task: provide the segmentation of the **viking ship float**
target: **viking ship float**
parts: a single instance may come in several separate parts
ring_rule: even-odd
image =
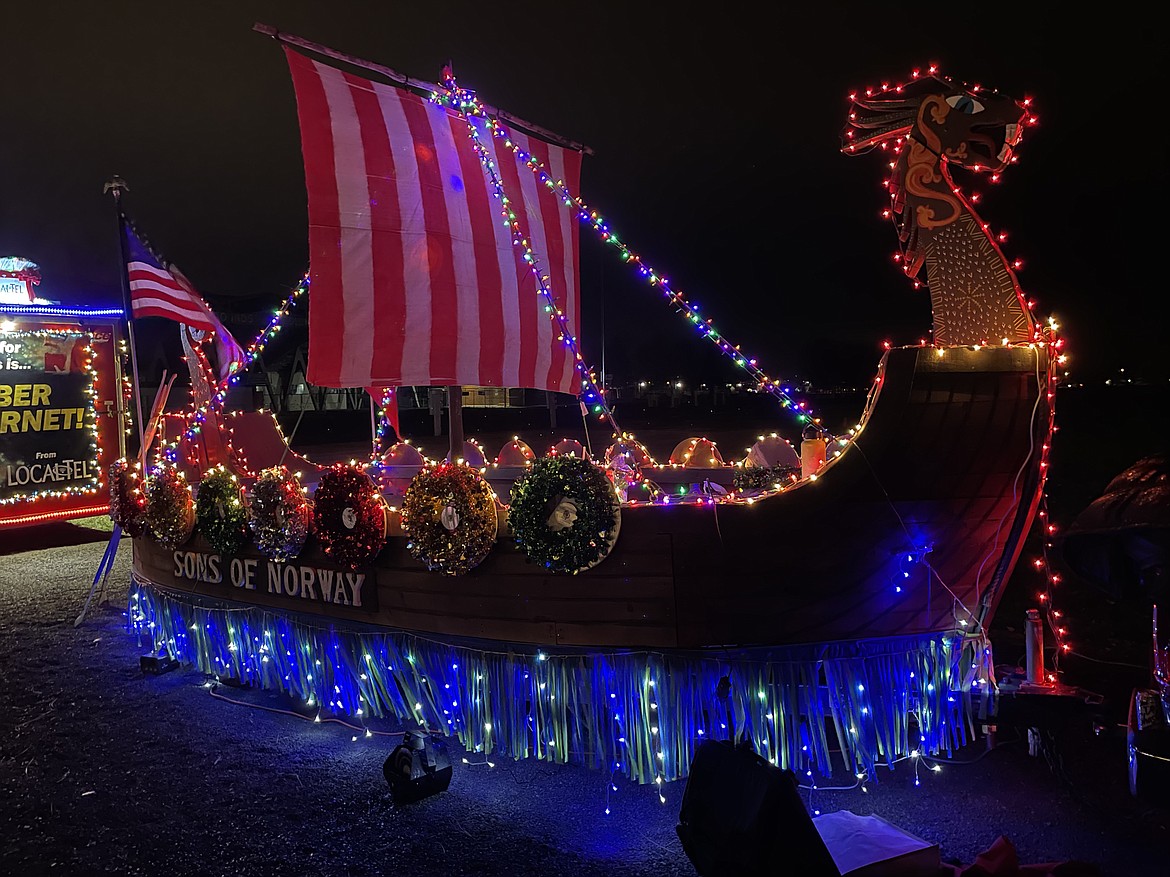
[[[521,386],[574,394],[607,425],[612,414],[577,339],[579,229],[596,232],[673,307],[798,419],[803,455],[782,439],[761,441],[745,460],[724,465],[698,440],[681,435],[677,456],[662,464],[620,429],[597,459],[570,441],[541,456],[519,439],[484,457],[453,428],[451,453],[429,461],[403,441],[376,448],[369,462],[321,465],[291,452],[268,412],[224,412],[226,388],[207,361],[205,341],[186,337],[196,399],[188,412],[166,415],[143,471],[124,459],[111,472],[111,516],[133,539],[131,622],[155,650],[206,672],[288,692],[309,710],[397,719],[449,734],[470,751],[586,764],[648,784],[681,778],[703,738],[745,740],[779,766],[799,770],[872,769],[917,751],[946,753],[970,741],[980,711],[994,710],[995,686],[988,627],[1037,513],[1045,476],[1060,342],[1054,324],[1036,318],[996,240],[952,179],[952,168],[998,175],[1010,162],[1030,115],[1025,103],[930,72],[851,99],[841,147],[846,157],[880,148],[907,276],[929,289],[934,322],[931,343],[885,351],[856,430],[833,436],[609,229],[577,192],[583,152],[484,103],[450,74],[429,85],[258,24],[283,47],[295,88],[308,193],[310,271],[280,313],[308,291],[310,383],[365,388],[384,402],[401,386]],[[280,315],[247,351],[270,337]]]

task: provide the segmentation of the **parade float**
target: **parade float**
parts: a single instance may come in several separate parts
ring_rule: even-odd
[[[519,437],[492,456],[464,439],[455,420],[447,458],[429,460],[404,441],[376,443],[369,460],[323,466],[292,454],[269,412],[224,412],[223,401],[238,372],[221,381],[192,345],[194,404],[182,415],[168,415],[144,473],[122,460],[111,478],[111,515],[133,538],[132,626],[153,651],[218,676],[285,691],[311,709],[346,716],[387,716],[452,735],[469,750],[584,764],[650,784],[683,777],[702,739],[742,739],[779,767],[827,773],[842,766],[866,771],[916,752],[949,752],[970,740],[980,711],[994,708],[995,685],[988,627],[1035,517],[1045,478],[1059,347],[1054,324],[1036,318],[998,244],[950,175],[953,168],[998,175],[1010,162],[1030,115],[1025,103],[928,72],[850,99],[841,160],[880,147],[906,275],[929,290],[934,322],[931,342],[885,351],[856,429],[835,436],[617,235],[577,191],[584,150],[482,102],[447,71],[430,85],[259,25],[283,47],[296,93],[308,192],[310,271],[247,350],[252,358],[298,300],[309,299],[309,381],[323,386],[367,388],[391,420],[393,393],[401,386],[524,386],[573,394],[614,433],[610,446],[595,459],[570,440],[539,456]],[[783,439],[764,439],[740,461],[726,461],[703,439],[684,435],[669,462],[660,462],[616,424],[577,336],[579,231],[598,233],[620,259],[792,417],[802,453]]]
[[[36,295],[42,277],[38,264],[22,257],[4,257],[0,259],[0,529],[107,514],[109,509],[107,475],[108,468],[126,453],[124,405],[130,382],[124,377],[123,316],[121,308],[72,307]]]

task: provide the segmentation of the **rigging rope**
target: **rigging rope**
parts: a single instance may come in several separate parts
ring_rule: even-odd
[[[452,106],[466,121],[471,114],[485,119],[494,137],[500,138],[525,166],[568,207],[575,210],[579,220],[591,224],[605,243],[618,247],[623,261],[633,264],[652,286],[660,287],[678,313],[683,313],[719,350],[755,379],[762,390],[777,398],[783,407],[793,410],[799,423],[815,428],[822,437],[831,438],[831,434],[802,402],[795,400],[778,380],[773,379],[759,368],[755,359],[747,357],[740,352],[740,346],[731,344],[712,324],[712,320],[701,317],[699,309],[671,287],[668,280],[650,267],[612,232],[597,212],[590,209],[580,196],[574,195],[562,181],[552,179],[541,162],[521,149],[501,121],[490,113],[473,92],[456,86],[452,77],[445,83],[450,90],[449,94],[434,93],[432,100]],[[478,133],[468,121],[473,142],[502,197],[502,192],[485,148],[478,140]],[[544,283],[540,282],[541,291],[551,298]]]
[[[574,355],[576,368],[580,375],[583,392],[579,395],[584,403],[611,423],[614,437],[620,436],[621,431],[590,367],[585,363],[575,336],[549,285],[549,277],[541,272],[537,255],[529,243],[530,238],[520,226],[517,216],[510,208],[510,202],[491,156],[479,137],[479,133],[471,122],[471,114],[488,118],[494,132],[495,120],[487,116],[474,93],[457,85],[449,68],[444,71],[444,84],[450,92],[446,95],[435,93],[432,97],[435,102],[450,105],[466,122],[472,144],[501,204],[500,210],[513,234],[513,244],[522,248],[524,261],[528,263],[537,285],[538,292],[546,301],[545,309],[560,332],[560,338]]]

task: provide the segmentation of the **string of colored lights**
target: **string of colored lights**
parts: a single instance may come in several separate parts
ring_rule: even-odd
[[[1074,649],[1068,639],[1068,630],[1063,611],[1057,608],[1056,591],[1062,581],[1060,573],[1055,571],[1050,554],[1058,528],[1052,523],[1049,513],[1047,493],[1044,493],[1038,513],[1043,531],[1040,556],[1033,561],[1033,566],[1044,578],[1044,585],[1036,596],[1045,614],[1047,626],[1055,639],[1051,672],[1046,672],[1044,683],[1054,683],[1059,682],[1061,657]]]
[[[513,235],[513,244],[522,250],[521,258],[528,266],[537,286],[538,294],[545,300],[544,309],[559,333],[558,338],[573,355],[575,367],[580,376],[582,389],[581,399],[603,422],[608,420],[615,436],[621,433],[593,371],[586,363],[580,351],[577,338],[573,335],[566,316],[558,305],[550,286],[550,278],[540,270],[539,260],[511,205],[490,153],[481,141],[479,131],[471,120],[471,116],[480,115],[481,106],[473,92],[458,86],[448,68],[444,75],[449,94],[434,93],[432,99],[437,103],[454,107],[466,121],[471,141],[500,203],[500,211]]]
[[[1045,586],[1036,596],[1044,609],[1047,626],[1056,639],[1052,672],[1046,674],[1046,683],[1058,682],[1060,657],[1073,649],[1067,641],[1067,622],[1062,611],[1054,605],[1054,591],[1061,581],[1059,573],[1054,572],[1050,552],[1057,529],[1050,519],[1046,486],[1051,444],[1056,428],[1054,414],[1055,393],[1060,379],[1059,367],[1068,364],[1068,355],[1064,352],[1065,342],[1054,317],[1041,322],[1034,314],[1036,301],[1024,297],[1017,283],[1016,288],[1032,327],[1031,343],[1048,351],[1048,363],[1045,372],[1046,385],[1042,390],[1048,413],[1046,436],[1042,443],[1039,463],[1041,498],[1037,514],[1043,529],[1042,554],[1033,561],[1033,567],[1044,576]],[[956,185],[952,192],[965,202],[965,206],[978,221],[993,251],[1002,261],[1012,279],[1025,263],[1019,258],[1008,259],[1000,247],[1009,239],[1006,231],[992,231],[990,224],[977,215],[972,206],[982,201],[979,192],[963,193]],[[888,165],[893,169],[909,138],[905,133],[891,132],[891,136],[850,148],[850,152],[860,153],[880,149],[892,153]],[[888,177],[883,183],[891,202],[880,213],[899,230],[897,215],[893,205],[896,194],[893,180]],[[911,276],[904,245],[893,257],[917,289],[928,285],[918,278]],[[899,92],[906,86],[886,84],[865,89],[867,97]],[[1028,112],[1022,124],[1034,126],[1040,123],[1029,97],[1020,103]],[[1000,173],[987,173],[986,178],[993,184],[1000,182]],[[932,76],[939,75],[939,67],[930,64],[925,72]],[[912,81],[922,75],[921,68],[910,73]],[[895,237],[901,244],[902,236],[896,233]],[[855,93],[850,95],[850,101],[857,99]],[[938,348],[939,357],[943,355],[943,348]],[[979,86],[969,86],[975,92]]]
[[[714,326],[712,318],[703,318],[697,306],[671,287],[669,280],[646,263],[613,232],[599,213],[588,206],[581,197],[572,193],[563,181],[554,179],[547,171],[543,163],[519,147],[501,121],[489,113],[473,91],[457,87],[452,79],[445,83],[451,91],[447,94],[436,92],[433,96],[434,101],[455,107],[466,119],[473,115],[485,119],[492,136],[500,140],[561,202],[575,211],[579,220],[592,226],[604,243],[617,247],[622,261],[631,264],[651,285],[661,289],[665,298],[694,325],[701,335],[709,340],[738,366],[746,370],[763,390],[776,397],[783,407],[793,409],[798,423],[815,428],[822,436],[828,431],[812,413],[806,403],[794,399],[780,381],[774,380],[758,367],[757,360],[741,353],[740,346],[731,344]],[[469,127],[483,162],[487,151],[478,141],[478,133],[469,122]]]
[[[749,697],[749,702],[752,707],[750,711],[753,723],[762,728],[759,743],[760,751],[775,753],[771,755],[773,762],[777,759],[783,760],[788,751],[776,742],[780,739],[784,739],[787,735],[784,726],[785,713],[778,713],[771,708],[769,691],[763,688],[757,692],[758,704]],[[569,732],[565,726],[559,729],[555,726],[557,711],[543,701],[537,704],[541,709],[548,705],[549,713],[544,718],[544,724],[553,726],[547,737],[537,733],[536,738],[541,746],[546,746],[546,754],[552,760],[552,754],[566,751],[568,747],[563,744]],[[437,696],[433,684],[428,682],[428,676],[424,676],[421,681],[427,684],[421,686],[426,693],[414,704],[413,708],[418,714],[426,711],[427,695],[432,706],[439,706],[445,716],[450,716],[459,706],[459,702],[452,702],[448,704]],[[345,697],[344,684],[333,683],[332,693],[327,692],[330,698],[329,703],[333,709],[350,709],[353,703],[357,703],[357,712],[362,714],[363,708],[362,703],[367,700],[363,692],[359,690],[356,702]],[[641,744],[646,747],[641,751],[650,753],[649,766],[654,767],[654,760],[665,761],[666,755],[662,748],[662,739],[658,734],[658,725],[649,725],[649,737],[641,740]],[[861,717],[858,723],[848,727],[849,736],[866,739],[863,722],[869,714],[869,705],[862,705],[856,714]],[[646,690],[642,689],[638,703],[642,710],[647,709],[646,704],[658,705],[658,700],[650,698]],[[647,679],[649,685],[654,686],[654,677],[651,670],[647,669],[640,678]],[[266,650],[266,645],[261,645],[262,663],[269,663],[270,659]],[[241,644],[233,640],[229,642],[229,651],[241,651]],[[865,696],[866,685],[859,682],[857,691],[859,697]],[[647,771],[646,776],[654,776],[654,781],[661,781],[661,773]],[[453,726],[460,723],[456,718],[448,718],[448,724]],[[229,662],[224,658],[215,657],[217,661],[226,666]],[[538,687],[543,691],[548,683],[545,678]],[[490,733],[493,723],[484,723],[485,730]],[[647,725],[649,717],[643,714],[641,724]],[[460,663],[452,663],[452,671],[456,673]],[[361,679],[368,682],[370,675],[363,672]],[[449,690],[453,683],[445,682],[442,687]],[[252,640],[260,643],[260,635],[253,635]],[[409,663],[415,664],[414,658],[408,655]],[[319,659],[315,662],[318,667],[323,663]],[[915,674],[912,670],[909,677],[913,679]],[[702,734],[703,728],[699,727],[697,732]],[[546,301],[551,301],[551,291]],[[955,698],[949,697],[952,704]],[[534,271],[539,272],[534,264]],[[976,662],[972,660],[972,668]],[[799,716],[799,712],[791,713]],[[234,650],[230,645],[235,645]],[[771,697],[776,697],[775,692]],[[765,708],[769,711],[762,712]],[[234,630],[229,632],[235,634]],[[665,678],[670,678],[668,674]],[[330,663],[327,659],[326,664]]]
[[[389,406],[396,403],[396,396],[397,388],[392,386],[381,387],[378,400],[376,400],[379,414],[377,427],[371,449],[370,459],[372,463],[378,463],[389,448],[386,444],[388,433],[391,427],[387,413]]]
[[[284,715],[319,724],[333,723],[354,731],[351,742],[378,737],[399,737],[403,731],[374,730],[367,723],[367,716],[381,716],[377,702],[369,699],[359,690],[356,708],[351,714],[361,723],[357,725],[336,716],[323,715],[319,699],[311,694],[303,701],[312,714],[289,709],[271,707],[228,697],[218,691],[222,675],[230,678],[241,665],[246,672],[256,666],[246,661],[215,659],[212,663],[215,668],[204,685],[211,695],[230,703]],[[261,668],[265,669],[277,660],[277,648],[284,647],[286,662],[295,666],[297,658],[286,631],[280,631],[280,645],[276,644],[272,630],[266,629],[263,636],[253,633],[249,638],[249,631],[237,612],[228,623],[227,650],[236,656],[249,640],[257,649]],[[449,667],[468,687],[452,691],[452,681],[443,681],[443,698],[452,698],[447,706],[438,703],[454,736],[460,739],[464,736],[455,732],[460,723],[459,698],[476,705],[491,695],[482,672],[459,674],[460,663],[456,659]],[[810,812],[820,815],[813,798],[817,791],[868,790],[865,784],[873,768],[858,770],[855,775],[858,781],[848,786],[822,786],[815,779],[808,738],[810,727],[798,722],[797,731],[804,742],[797,755],[803,764],[801,772],[810,780],[799,787],[807,792]],[[641,678],[629,680],[641,684],[641,696],[631,690],[621,703],[641,708],[643,721],[651,723],[651,741],[664,739],[656,730],[658,704],[654,697],[655,686],[654,671],[668,671],[670,667],[661,667],[651,659],[643,670]],[[937,761],[951,761],[940,756],[930,757],[923,750],[924,738],[921,734],[907,733],[909,750],[905,754],[883,760],[880,755],[873,766],[891,769],[900,762],[911,761],[914,767],[914,785],[920,785],[919,764],[925,764],[933,773],[942,770]],[[141,591],[132,595],[129,627],[139,635],[140,645],[144,635],[149,636],[151,645],[157,647],[159,625],[149,618],[145,595]],[[483,759],[475,762],[463,756],[464,765],[495,767],[489,756],[494,751],[505,751],[493,745],[491,721],[483,723],[483,742],[468,750],[483,754]],[[628,750],[617,693],[611,690],[608,695],[612,707],[614,751]],[[372,679],[372,672],[386,656],[384,652],[377,658],[367,652],[363,658],[365,663],[354,668],[361,682],[374,683],[375,690],[385,683]],[[623,772],[623,761],[614,761],[609,767],[604,799],[604,815],[612,814],[611,796],[619,790],[614,778]],[[342,685],[333,679],[333,693],[328,707],[342,711],[347,699]],[[661,804],[667,803],[663,787],[666,777],[665,769],[654,774],[655,792]],[[558,741],[562,747],[574,743],[573,734],[558,734],[549,743],[547,756],[557,749]],[[549,689],[549,679],[525,672],[524,682],[535,681],[537,692]],[[918,730],[917,700],[911,696],[916,708],[907,713],[907,728],[912,732]],[[411,721],[425,722],[426,711],[420,701],[415,701]],[[720,722],[714,738],[731,738],[734,733],[725,722]],[[197,623],[190,624],[189,630],[198,636],[212,629],[211,623]],[[534,668],[548,666],[549,657],[541,651],[535,655]],[[436,683],[421,674],[417,679],[428,692],[433,691]],[[574,748],[572,762],[588,761],[587,753]],[[406,661],[413,669],[420,663],[416,653],[406,653]],[[322,662],[309,654],[304,660],[307,665],[324,668]],[[658,747],[657,760],[665,767],[665,757],[670,748]],[[708,737],[703,727],[696,730],[696,745]],[[768,759],[774,764],[781,764],[786,751],[780,746],[781,756]],[[962,735],[955,737],[955,748],[964,745]],[[566,759],[547,757],[543,760],[562,762]],[[857,684],[858,692],[864,692],[865,684]],[[761,691],[757,697],[763,702],[767,696]],[[774,717],[770,712],[764,715],[770,722]],[[548,702],[555,701],[555,694],[549,694]],[[527,730],[532,730],[535,724],[530,720]],[[285,681],[292,681],[292,674],[286,674]],[[256,681],[256,675],[248,675],[249,681]],[[310,672],[305,676],[311,681],[314,675]],[[908,676],[912,681],[915,675],[912,670]],[[820,731],[823,738],[824,728],[821,724]],[[430,733],[441,733],[431,728]]]
[[[1019,258],[1009,260],[999,247],[1009,239],[1005,231],[993,232],[989,224],[976,214],[972,206],[983,200],[979,192],[963,193],[958,186],[953,186],[952,192],[965,202],[965,207],[978,222],[995,254],[1001,259],[1014,279],[1015,272],[1023,267],[1023,260]],[[906,131],[890,131],[888,137],[848,146],[850,154],[863,154],[878,149],[892,153],[887,165],[892,170],[910,138]],[[1032,312],[1037,304],[1034,300],[1024,298],[1017,283],[1016,289],[1032,327],[1031,343],[1054,343],[1059,351],[1063,343],[1055,333],[1055,325],[1049,319],[1047,330]],[[882,217],[895,225],[895,231],[900,231],[894,203],[897,193],[894,179],[890,176],[883,180],[890,202],[881,212]],[[904,243],[899,233],[894,238],[899,241],[899,249],[894,258],[917,290],[929,285],[910,273],[912,269],[908,263]],[[867,97],[901,93],[907,85],[885,83],[878,87],[868,87],[863,91]],[[1031,111],[1032,99],[1026,98],[1019,103],[1030,112],[1024,118],[1022,124],[1036,126],[1040,119]],[[988,180],[994,184],[1001,181],[1001,174],[969,166],[971,173],[985,173]],[[932,76],[941,75],[937,65],[927,65],[926,74]],[[911,70],[910,79],[915,80],[923,76],[922,69]],[[852,101],[857,100],[858,92],[854,92],[848,97]],[[967,86],[976,93],[981,90],[979,86]],[[1013,154],[1009,163],[1016,163],[1017,157]],[[985,339],[985,345],[996,339]],[[849,131],[846,136],[853,137],[853,132]]]
[[[231,388],[235,386],[267,344],[281,328],[281,322],[310,286],[310,276],[306,273],[281,306],[275,311],[267,324],[244,350],[244,356],[241,365],[219,383],[208,401],[202,405],[194,406],[187,416],[187,426],[185,431],[170,442],[163,450],[163,457],[172,462],[177,461],[178,447],[183,437],[190,441],[198,435],[210,412],[220,410]]]
[[[1057,344],[1049,344],[1047,348],[1047,363],[1042,368],[1038,357],[1036,378],[1039,388],[1037,409],[1046,411],[1046,422],[1038,429],[1033,427],[1033,433],[1042,432],[1044,438],[1040,441],[1038,471],[1040,495],[1037,510],[1038,523],[1041,529],[1041,555],[1032,561],[1033,567],[1044,575],[1046,580],[1045,588],[1036,596],[1044,610],[1048,626],[1056,638],[1055,654],[1053,672],[1046,675],[1045,683],[1054,683],[1058,680],[1060,656],[1072,650],[1065,640],[1067,632],[1061,611],[1055,608],[1053,601],[1053,588],[1061,582],[1059,574],[1053,572],[1050,551],[1057,529],[1050,519],[1048,505],[1047,480],[1050,453],[1056,427],[1054,401],[1057,387],[1060,377],[1055,366],[1066,361]],[[1053,334],[1059,327],[1050,318],[1048,328]]]
[[[193,595],[169,591],[133,573],[127,624],[153,648],[204,672],[289,692],[309,706],[353,716],[389,716],[444,730],[470,751],[568,763],[619,773],[640,784],[660,785],[683,777],[703,739],[743,738],[778,767],[809,764],[822,774],[832,776],[837,759],[856,771],[872,772],[875,765],[917,752],[949,754],[969,742],[968,699],[959,695],[970,660],[983,652],[980,637],[936,634],[884,640],[798,646],[717,658],[692,654],[628,651],[554,654],[493,651],[446,643],[396,629],[343,628],[257,606],[235,608]],[[827,728],[836,727],[838,750],[830,749]]]
[[[1073,649],[1067,638],[1067,625],[1062,611],[1055,606],[1054,591],[1061,581],[1060,575],[1053,570],[1050,553],[1058,528],[1052,521],[1049,510],[1047,487],[1047,477],[1051,447],[1057,427],[1055,422],[1054,407],[1055,394],[1060,378],[1056,366],[1065,363],[1068,358],[1060,354],[1050,360],[1046,377],[1047,381],[1048,418],[1047,431],[1041,446],[1041,496],[1037,514],[1042,529],[1041,542],[1041,555],[1033,564],[1045,577],[1045,588],[1037,597],[1045,612],[1047,623],[1056,640],[1054,653],[1053,672],[1047,677],[1046,682],[1056,682],[1059,677],[1061,657]],[[1049,324],[1052,333],[1060,328],[1050,319]],[[1059,351],[1055,345],[1049,351]]]
[[[55,304],[35,305],[25,305],[3,304],[0,308],[0,313],[18,316],[44,316],[89,318],[122,317],[124,312],[121,308],[88,308],[64,307]]]
[[[359,733],[351,734],[351,742],[378,737],[401,738],[406,731],[400,730],[387,731],[371,728],[364,720],[358,726],[335,716],[323,717],[318,709],[313,715],[294,710],[270,706],[227,696],[219,692],[221,680],[212,674],[203,686],[213,698],[234,705],[290,717],[316,724],[334,724]],[[927,756],[915,749],[907,755],[877,765],[892,770],[900,763],[910,761],[913,766],[914,786],[920,786],[919,766],[924,765],[934,774],[942,771],[941,762],[952,764],[973,764],[985,757],[995,747],[989,747],[973,759],[962,761]],[[821,812],[814,802],[814,794],[819,791],[850,791],[856,789],[867,792],[868,772],[862,771],[855,774],[856,782],[845,786],[824,786],[812,781],[798,786],[807,792],[809,812],[816,817]],[[607,816],[612,814],[611,796],[619,791],[615,778],[621,765],[615,762],[606,781],[604,812]],[[461,762],[469,767],[496,767],[485,752],[482,760],[472,761],[463,755]],[[657,784],[656,793],[661,803],[666,803],[661,784]],[[813,771],[809,769],[802,772],[808,777],[813,777]],[[620,729],[620,716],[615,713],[615,719]],[[801,750],[807,755],[808,749],[806,744]]]

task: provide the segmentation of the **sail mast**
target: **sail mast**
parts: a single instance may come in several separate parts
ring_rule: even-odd
[[[447,387],[449,424],[449,447],[448,460],[454,461],[464,457],[464,436],[462,416],[462,395],[463,387],[459,385],[451,385]]]
[[[419,80],[400,73],[389,67],[352,56],[284,32],[274,27],[257,22],[252,30],[277,40],[353,66],[381,74],[400,86],[407,87],[429,94],[435,91],[435,83]],[[485,104],[484,109],[497,118],[528,131],[563,147],[589,155],[595,154],[590,147],[564,137],[498,108]]]

